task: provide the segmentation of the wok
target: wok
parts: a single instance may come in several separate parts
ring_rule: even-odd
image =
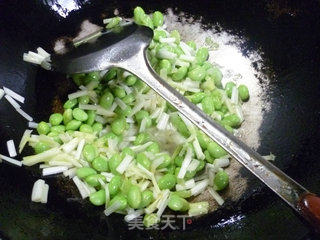
[[[259,71],[257,77],[263,84],[263,77],[267,76],[270,82],[263,90],[270,105],[268,111],[263,111],[263,120],[258,130],[260,142],[258,152],[266,154],[271,151],[277,156],[276,165],[313,192],[320,192],[319,179],[320,164],[317,157],[319,134],[319,47],[320,7],[318,1],[255,1],[250,0],[236,1],[148,1],[79,1],[1,1],[0,6],[0,86],[6,86],[25,96],[27,100],[24,109],[37,121],[47,118],[52,111],[58,111],[60,103],[74,86],[61,75],[46,72],[28,64],[22,62],[22,53],[40,46],[52,51],[53,41],[62,36],[75,37],[79,31],[81,22],[86,19],[101,26],[101,18],[111,16],[115,7],[124,15],[131,16],[133,8],[138,4],[148,11],[159,10],[164,12],[170,6],[177,14],[181,11],[196,17],[208,27],[213,26],[213,31],[224,31],[230,35],[239,37],[241,41],[233,43],[245,57],[258,50],[262,58],[260,62],[252,62],[252,67]],[[238,192],[237,200],[231,198],[218,210],[201,218],[188,221],[185,229],[143,230],[130,230],[121,216],[104,217],[101,210],[77,200],[72,189],[61,187],[65,185],[65,180],[58,178],[48,179],[50,188],[48,205],[35,204],[29,200],[33,183],[40,175],[36,167],[27,169],[1,164],[0,171],[0,236],[4,239],[148,239],[288,239],[313,239],[317,237],[313,232],[292,210],[261,183],[245,170],[240,168],[239,176],[246,179],[247,185],[244,191]],[[17,114],[6,101],[0,100],[0,153],[6,154],[6,141],[13,138],[17,144],[26,126],[26,121]]]

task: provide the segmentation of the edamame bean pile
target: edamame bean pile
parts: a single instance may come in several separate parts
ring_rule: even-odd
[[[162,214],[167,207],[174,211],[183,212],[193,216],[208,213],[209,202],[189,202],[188,199],[207,190],[220,205],[224,203],[218,192],[224,190],[229,184],[228,174],[224,170],[229,164],[230,157],[226,151],[208,137],[139,79],[130,73],[118,68],[113,68],[107,71],[77,74],[70,76],[79,87],[79,91],[69,94],[62,113],[53,113],[47,122],[43,121],[38,124],[37,130],[38,134],[30,135],[23,139],[35,150],[35,155],[24,157],[23,164],[29,166],[39,163],[41,168],[64,167],[63,174],[72,179],[78,188],[82,198],[88,198],[93,205],[105,207],[104,213],[108,216],[114,212],[124,214],[126,222],[145,214],[143,224],[148,227],[159,222]],[[141,7],[135,7],[134,12],[134,22],[152,28],[155,35],[148,49],[148,57],[152,66],[159,75],[221,125],[231,132],[240,127],[243,120],[241,104],[249,99],[249,92],[246,86],[229,82],[223,87],[221,83],[223,76],[218,67],[208,62],[210,49],[196,45],[193,41],[183,42],[177,29],[169,32],[165,28],[163,14],[157,11],[148,16]],[[125,20],[118,16],[103,20],[107,28],[113,30],[121,27]]]

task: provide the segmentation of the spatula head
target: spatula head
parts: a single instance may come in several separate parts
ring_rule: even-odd
[[[115,29],[103,31],[98,37],[76,47],[73,46],[68,49],[66,53],[52,56],[52,69],[56,71],[68,74],[88,72],[105,70],[113,66],[117,66],[117,64],[130,58],[135,56],[140,51],[148,46],[152,39],[153,31],[149,28],[132,23],[128,23]]]

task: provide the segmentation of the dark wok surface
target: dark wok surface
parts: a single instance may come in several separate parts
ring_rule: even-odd
[[[265,115],[263,126],[260,131],[262,141],[259,152],[266,154],[271,150],[277,157],[275,164],[310,190],[320,194],[320,162],[318,158],[319,140],[319,110],[320,28],[319,3],[310,1],[231,1],[151,1],[91,1],[70,1],[81,9],[71,12],[65,19],[53,10],[55,1],[12,1],[0,1],[0,86],[4,85],[24,95],[27,100],[23,108],[38,121],[48,117],[58,96],[65,97],[67,88],[61,84],[61,76],[43,71],[22,61],[22,53],[41,45],[46,49],[51,49],[53,40],[60,36],[77,34],[80,21],[88,18],[94,22],[101,24],[101,13],[111,16],[115,7],[130,17],[133,6],[140,5],[147,10],[164,10],[170,7],[198,16],[202,16],[205,23],[218,23],[227,31],[246,38],[245,44],[239,46],[244,54],[248,54],[252,50],[260,49],[263,53],[264,66],[261,70],[271,77],[271,87],[267,90],[272,103],[272,111]],[[145,231],[129,230],[121,216],[105,217],[101,214],[101,210],[65,197],[73,194],[57,191],[59,183],[54,179],[48,179],[50,187],[48,205],[31,203],[30,196],[33,183],[40,175],[36,169],[15,168],[6,164],[0,164],[0,236],[4,239],[139,239],[157,238],[178,239],[311,239],[316,238],[291,209],[255,178],[249,176],[250,187],[237,204],[228,204],[222,209],[188,225],[186,230]],[[10,105],[3,98],[0,102],[0,153],[7,154],[5,142],[14,138],[17,144],[26,126],[26,121],[13,111]]]

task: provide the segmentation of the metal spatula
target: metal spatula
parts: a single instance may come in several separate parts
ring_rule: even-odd
[[[146,54],[146,49],[151,41],[153,35],[153,31],[147,27],[139,26],[133,23],[129,23],[116,31],[104,32],[96,39],[91,43],[86,43],[71,49],[66,54],[52,56],[52,69],[66,74],[106,70],[112,67],[117,67],[125,69],[138,77],[177,109],[181,113],[226,150],[232,156],[277,194],[308,221],[317,228],[320,229],[320,199],[316,195],[311,193],[261,156],[212,120],[196,106],[191,103],[168,84],[155,73],[148,62]]]

